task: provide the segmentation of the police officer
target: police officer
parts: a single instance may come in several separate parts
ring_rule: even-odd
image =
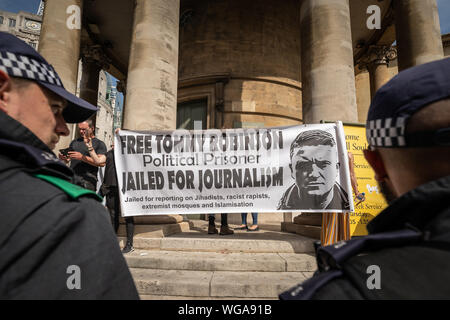
[[[407,69],[399,74],[377,91],[369,110],[367,125],[367,137],[371,149],[365,151],[365,156],[375,172],[376,178],[389,206],[368,224],[369,235],[317,249],[318,270],[314,277],[280,295],[280,299],[450,299],[450,205],[450,59],[444,59]]]
[[[97,108],[66,91],[53,67],[29,45],[12,35],[0,31],[0,270],[0,299],[138,299],[136,288],[108,219],[108,215],[95,193],[71,184],[73,173],[52,152],[61,135],[65,136],[69,134],[66,122],[79,123],[95,113]]]

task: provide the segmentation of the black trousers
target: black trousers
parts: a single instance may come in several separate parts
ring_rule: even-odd
[[[109,211],[112,225],[116,234],[117,234],[120,223],[119,221],[121,214],[120,200],[117,188],[113,188],[109,187],[106,196],[106,205]],[[127,240],[127,244],[133,245],[134,227],[134,221],[133,217],[125,217],[126,227]]]
[[[228,225],[227,218],[227,214],[221,214],[221,225],[224,226]],[[210,214],[208,218],[209,219],[209,223],[210,225],[214,225],[215,218],[214,214]]]

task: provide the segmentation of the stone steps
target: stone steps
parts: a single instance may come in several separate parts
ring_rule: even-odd
[[[312,276],[312,273],[296,272],[244,272],[222,271],[205,271],[148,269],[130,268],[131,272],[140,295],[145,296],[178,297],[181,299],[188,297],[239,299],[259,298],[276,299],[280,293],[290,288]]]
[[[316,264],[315,257],[311,254],[279,253],[231,253],[209,252],[191,252],[169,251],[153,251],[137,250],[124,256],[130,268],[139,268],[169,270],[214,271],[242,271],[249,272],[253,271],[266,272],[314,272],[316,269]]]
[[[226,236],[216,235],[208,235],[206,229],[192,229],[167,236],[153,236],[148,233],[139,234],[134,237],[134,244],[135,249],[154,250],[178,251],[215,252],[237,252],[260,253],[314,253],[314,239],[309,238],[299,235],[267,230],[262,230],[258,232],[250,232],[235,230],[235,234]],[[118,237],[122,247],[125,240],[124,237]]]
[[[269,230],[262,230],[258,232],[248,232],[244,230],[235,230],[235,234],[224,236],[207,234],[207,221],[190,222],[190,230],[162,237],[151,237],[149,231],[136,235],[134,239],[135,251],[125,255],[126,259],[139,292],[142,299],[156,300],[175,299],[191,300],[212,299],[277,299],[280,293],[311,277],[316,268],[313,245],[314,240],[299,235]]]

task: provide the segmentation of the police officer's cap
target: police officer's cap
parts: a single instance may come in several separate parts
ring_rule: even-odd
[[[54,69],[35,49],[16,37],[8,33],[0,32],[0,69],[7,73],[9,76],[31,80],[46,88],[69,102],[63,112],[63,116],[66,122],[71,123],[78,123],[87,119],[97,111],[97,107],[77,97],[66,90],[63,85],[58,75]]]
[[[415,113],[430,104],[450,97],[450,59],[444,59],[413,67],[402,71],[377,91],[369,110],[367,122],[367,138],[370,145],[376,147],[397,148],[408,147],[450,146],[450,128],[444,128],[439,130],[406,134],[406,129],[409,118]]]

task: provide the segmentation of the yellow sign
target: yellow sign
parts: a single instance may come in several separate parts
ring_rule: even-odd
[[[371,220],[387,206],[387,204],[380,192],[378,185],[374,177],[374,172],[364,157],[363,150],[367,148],[366,129],[364,126],[350,125],[344,125],[344,130],[346,137],[347,151],[353,154],[354,162],[354,169],[356,178],[358,185],[358,191],[361,193],[365,193],[365,201],[364,201],[357,205],[359,200],[354,197],[355,208],[355,212],[350,214],[350,232],[351,236],[360,236],[368,234],[366,227],[370,220]]]

